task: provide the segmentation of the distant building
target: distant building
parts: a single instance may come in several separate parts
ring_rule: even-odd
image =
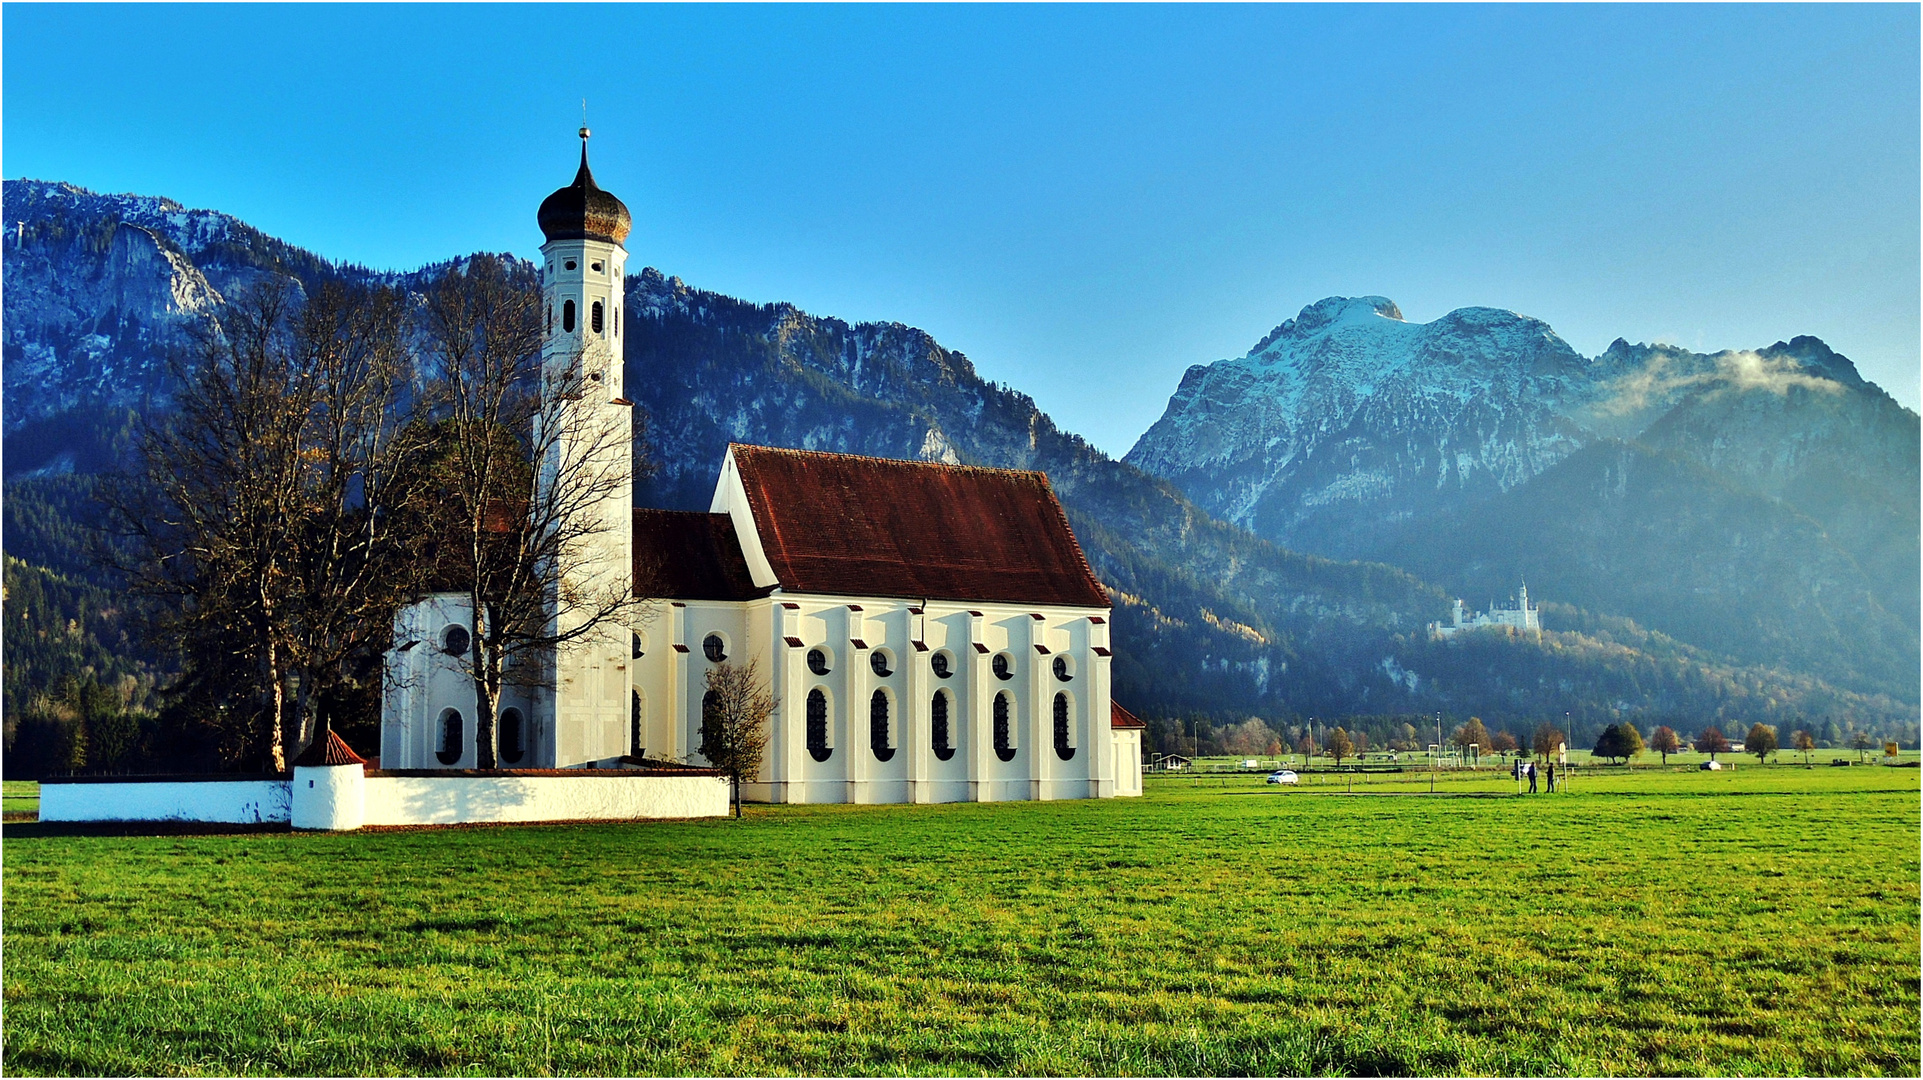
[[[1531,633],[1540,638],[1541,628],[1538,608],[1529,601],[1526,583],[1522,583],[1510,605],[1493,604],[1487,612],[1466,612],[1462,599],[1454,600],[1451,621],[1429,623],[1429,631],[1432,636],[1446,638],[1460,631],[1482,629],[1502,629],[1512,633]]]

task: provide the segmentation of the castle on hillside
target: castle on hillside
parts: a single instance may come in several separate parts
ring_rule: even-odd
[[[704,513],[642,509],[631,506],[632,402],[624,395],[622,329],[628,207],[595,184],[588,167],[585,129],[578,177],[540,205],[547,387],[577,363],[584,368],[580,432],[564,428],[557,453],[585,459],[607,444],[622,452],[594,465],[620,475],[584,513],[593,527],[562,587],[586,595],[631,589],[640,609],[633,621],[554,652],[544,682],[502,688],[496,738],[502,771],[647,768],[662,762],[703,766],[703,716],[717,706],[706,675],[724,665],[750,665],[774,701],[766,758],[743,795],[775,802],[944,802],[1139,796],[1142,723],[1110,700],[1111,606],[1045,474],[732,444],[719,463],[712,503]],[[380,763],[390,770],[461,771],[478,765],[477,696],[469,663],[474,623],[467,592],[431,591],[400,611],[386,662]]]
[[[1448,623],[1430,622],[1428,629],[1432,637],[1446,638],[1460,631],[1492,628],[1505,630],[1510,633],[1531,633],[1540,638],[1541,628],[1538,608],[1529,601],[1526,582],[1521,584],[1511,604],[1507,606],[1492,603],[1488,611],[1465,613],[1465,605],[1461,599],[1454,600],[1451,619]]]

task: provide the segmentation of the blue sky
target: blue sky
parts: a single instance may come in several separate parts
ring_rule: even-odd
[[[1114,455],[1159,415],[1186,366],[1242,354],[1274,325],[1324,295],[1386,294],[1414,321],[1477,304],[1542,317],[1587,355],[1620,336],[1707,349],[1757,347],[1804,332],[1822,337],[1914,409],[1919,379],[1919,17],[1918,6],[1172,7],[148,6],[6,4],[0,171],[218,208],[329,257],[400,269],[478,249],[536,252],[535,205],[572,175],[581,98],[588,98],[597,178],[635,211],[632,258],[706,288],[850,319],[893,319],[922,327]]]

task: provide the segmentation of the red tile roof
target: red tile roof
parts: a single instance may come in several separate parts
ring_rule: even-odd
[[[330,729],[326,739],[313,741],[291,764],[296,767],[339,766],[358,764],[366,765],[366,761],[352,750],[336,732]]]
[[[926,463],[735,444],[731,447],[765,553],[782,587],[789,592],[987,601],[1108,608],[1111,601],[1090,568],[1044,473]]]
[[[657,599],[746,600],[766,595],[769,590],[754,586],[729,515],[644,509],[633,510],[633,559],[637,595]]]
[[[1111,729],[1145,729],[1147,725],[1111,698]]]

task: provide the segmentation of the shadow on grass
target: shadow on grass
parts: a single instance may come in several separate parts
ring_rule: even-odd
[[[9,839],[82,836],[95,837],[132,836],[226,835],[287,832],[292,830],[288,823],[128,822],[67,822],[10,821],[0,824],[0,836]]]

